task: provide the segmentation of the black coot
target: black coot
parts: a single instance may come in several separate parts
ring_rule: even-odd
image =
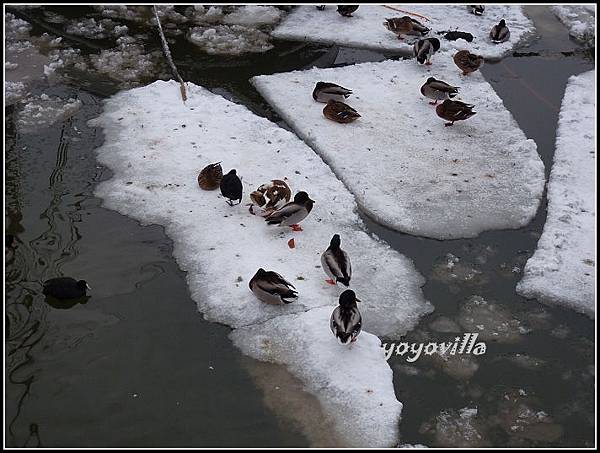
[[[43,294],[59,299],[74,299],[86,296],[86,289],[90,289],[90,288],[85,280],[80,280],[78,281],[70,277],[60,277],[48,280],[44,283]]]
[[[228,204],[233,207],[233,200],[239,200],[237,204],[241,203],[242,197],[243,188],[242,183],[240,179],[237,175],[235,169],[232,169],[228,174],[224,175],[222,179],[220,184],[220,188],[221,192],[224,197],[229,199]]]

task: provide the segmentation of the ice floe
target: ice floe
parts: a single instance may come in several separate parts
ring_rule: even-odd
[[[559,117],[555,153],[548,186],[548,216],[536,250],[525,266],[523,280],[517,285],[517,291],[524,296],[568,307],[595,318],[595,169],[596,165],[595,136],[595,70],[569,78]]]
[[[578,41],[590,45],[594,45],[595,37],[595,19],[596,9],[595,5],[555,5],[549,7],[559,19],[569,30],[569,34]]]
[[[464,77],[447,54],[433,56],[433,66],[424,67],[411,60],[361,64],[331,69],[314,69],[254,77],[251,82],[283,118],[329,165],[355,196],[365,213],[383,225],[407,233],[443,239],[475,236],[485,230],[523,227],[533,218],[539,205],[544,185],[544,169],[533,140],[527,139],[490,85],[478,72]],[[444,121],[436,115],[435,110],[420,93],[420,88],[430,75],[460,87],[460,99],[475,105],[476,115],[451,127],[444,127]],[[322,114],[323,104],[314,101],[311,94],[317,81],[335,82],[354,91],[346,101],[363,116],[352,124],[339,124],[325,119]]]
[[[96,192],[108,207],[143,222],[163,225],[174,242],[174,255],[180,267],[186,272],[191,294],[205,318],[245,330],[232,334],[241,347],[250,348],[267,335],[278,350],[274,359],[300,375],[307,388],[316,390],[318,384],[331,381],[331,393],[321,385],[317,394],[341,433],[348,433],[348,443],[357,441],[352,432],[364,434],[361,442],[375,445],[392,443],[391,426],[397,423],[401,406],[394,398],[390,372],[377,338],[368,334],[392,336],[402,335],[418,322],[419,317],[433,310],[420,290],[424,281],[409,260],[364,231],[352,196],[319,157],[294,135],[238,105],[193,84],[187,84],[188,100],[183,105],[178,83],[159,81],[147,86],[119,93],[106,101],[104,113],[90,123],[104,128],[105,144],[98,150],[98,160],[113,171],[113,178],[98,185]],[[339,233],[353,264],[352,287],[363,301],[361,307],[364,331],[349,351],[338,349],[327,323],[341,290],[325,283],[326,276],[320,266],[320,256],[334,233]],[[273,178],[286,178],[293,191],[306,190],[316,202],[313,211],[302,224],[304,231],[296,234],[286,228],[268,227],[262,218],[248,213],[249,192]],[[276,270],[295,285],[299,293],[299,300],[286,306],[268,306],[258,301],[248,289],[248,281],[259,267]],[[245,198],[241,205],[230,207],[218,193],[202,191],[197,184],[197,174],[207,163],[221,161],[225,171],[235,167],[243,180]],[[355,363],[352,372],[353,388],[363,389],[367,395],[338,394],[342,372],[350,363]],[[366,417],[372,429],[365,433],[363,423]],[[354,350],[361,361],[353,362],[350,355]],[[295,248],[288,248],[290,238],[295,238]],[[283,333],[271,338],[270,331]],[[290,350],[286,353],[284,338]]]
[[[487,58],[500,58],[514,49],[518,43],[534,30],[533,24],[524,14],[520,5],[487,5],[483,16],[475,16],[467,11],[466,5],[412,5],[395,5],[394,7],[426,17],[428,21],[416,15],[411,16],[431,29],[429,36],[441,38],[442,51],[447,50],[453,53],[457,50],[468,49]],[[382,25],[386,18],[403,16],[407,13],[393,10],[381,5],[361,5],[352,17],[343,17],[338,14],[334,5],[330,5],[323,11],[319,11],[313,6],[300,6],[293,10],[272,33],[273,37],[290,40],[315,42],[399,53],[412,53],[413,38],[400,40]],[[504,17],[511,32],[510,40],[500,44],[493,44],[489,39],[489,33],[493,25],[497,24]],[[471,33],[475,37],[470,43],[462,39],[455,41],[446,40],[441,33],[455,30]]]
[[[396,400],[392,380],[392,371],[383,358],[383,350],[377,337],[367,333],[361,333],[360,339],[349,348],[338,343],[329,330],[330,307],[322,307],[303,313],[279,317],[261,324],[235,330],[231,335],[234,342],[244,353],[260,360],[285,364],[291,372],[302,379],[310,392],[316,395],[328,416],[335,420],[335,437],[343,439],[348,446],[357,447],[393,446],[397,440],[397,426],[403,405]]]

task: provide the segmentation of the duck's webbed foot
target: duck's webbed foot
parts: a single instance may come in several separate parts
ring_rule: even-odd
[[[335,282],[331,279],[327,279],[325,280],[326,282],[327,283],[331,285],[335,285]]]
[[[293,231],[300,232],[304,230],[297,224],[294,224],[289,227],[291,227]]]
[[[446,126],[444,127],[453,126],[453,122],[451,122],[443,124]]]

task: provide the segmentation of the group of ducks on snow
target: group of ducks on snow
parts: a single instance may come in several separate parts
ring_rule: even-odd
[[[433,100],[432,105],[437,105],[436,110],[437,115],[447,121],[444,126],[451,126],[456,121],[466,120],[477,113],[473,111],[474,105],[451,99],[458,94],[459,88],[430,76],[420,90],[425,97]],[[415,41],[413,51],[418,63],[430,65],[432,56],[440,49],[440,41],[436,38],[423,38],[432,30],[415,19],[408,16],[385,19],[384,26],[402,39],[406,36],[416,36],[422,38]],[[327,104],[323,110],[323,115],[330,120],[340,123],[350,123],[361,117],[357,111],[343,101],[351,95],[352,91],[334,83],[328,82],[317,82],[313,92],[313,99]],[[479,69],[484,63],[484,57],[472,53],[467,50],[459,50],[452,59],[465,76]],[[495,43],[505,42],[510,38],[510,32],[503,18],[498,24],[493,26],[489,35],[491,41]],[[352,17],[352,13],[358,9],[358,5],[340,5],[337,10],[343,17]],[[468,5],[467,9],[474,15],[482,15],[486,8],[482,5]],[[318,9],[324,9],[324,6],[317,6]],[[443,102],[438,105],[438,100]]]
[[[263,216],[267,224],[291,227],[295,231],[302,231],[299,223],[307,217],[313,208],[314,201],[303,191],[298,192],[291,202],[291,190],[284,180],[273,180],[250,194],[251,201],[250,212]],[[450,127],[455,121],[464,120],[474,115],[473,105],[451,100],[458,92],[458,88],[430,76],[421,88],[421,93],[434,101],[433,105],[443,100],[436,108],[437,115],[448,121],[445,125]],[[356,303],[360,302],[353,290],[347,289],[339,296],[339,304],[334,310],[330,319],[330,327],[335,336],[344,344],[354,342],[361,331],[362,319]],[[278,273],[260,268],[249,282],[249,288],[258,299],[269,304],[288,304],[297,299],[298,293],[295,287]],[[339,123],[350,123],[361,116],[357,111],[342,101],[351,95],[352,91],[336,84],[327,82],[317,82],[312,94],[314,101],[327,103],[323,110],[324,117]],[[224,176],[219,162],[205,167],[198,176],[199,186],[205,190],[220,190],[230,206],[241,203],[243,191],[242,183],[234,168]],[[352,271],[349,255],[341,248],[341,237],[336,233],[332,238],[328,248],[321,254],[321,263],[331,285],[342,284],[349,287]],[[84,298],[89,285],[83,280],[78,281],[69,277],[59,277],[44,282],[43,294],[60,300]],[[426,36],[431,30],[408,16],[398,18],[385,19],[384,26],[402,39],[406,36]],[[431,64],[431,56],[440,49],[440,41],[436,38],[423,38],[414,43],[414,53],[418,63]],[[484,62],[484,58],[461,49],[454,57],[454,62],[466,75],[477,70]],[[507,41],[511,35],[503,19],[490,30],[490,39],[497,43]],[[343,17],[351,17],[359,5],[339,5],[337,10]],[[482,5],[468,5],[469,12],[480,16],[486,8]],[[287,244],[293,248],[293,239]],[[321,10],[326,6],[316,7]]]
[[[295,231],[302,231],[299,223],[307,217],[313,208],[314,201],[303,191],[298,192],[291,202],[291,190],[284,180],[274,180],[262,185],[250,195],[250,213],[263,216],[267,224],[291,227]],[[339,296],[339,304],[332,313],[330,320],[330,327],[335,336],[344,344],[355,341],[361,330],[362,319],[356,303],[360,302],[353,290],[347,289]],[[293,285],[278,273],[260,268],[249,282],[249,288],[258,299],[269,304],[288,304],[297,299],[298,293]],[[224,175],[220,162],[206,165],[198,177],[198,184],[202,190],[220,190],[230,206],[234,205],[233,201],[241,203],[243,191],[242,183],[235,169]],[[341,247],[341,237],[336,233],[332,238],[328,248],[321,254],[321,264],[328,277],[327,283],[334,285],[340,283],[348,287],[350,283],[352,272],[349,256]],[[287,244],[292,248],[294,243],[292,238]]]

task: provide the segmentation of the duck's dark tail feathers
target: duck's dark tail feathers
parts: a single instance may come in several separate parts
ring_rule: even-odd
[[[350,278],[346,278],[342,277],[336,279],[338,283],[341,283],[347,287],[348,287],[350,282]]]

